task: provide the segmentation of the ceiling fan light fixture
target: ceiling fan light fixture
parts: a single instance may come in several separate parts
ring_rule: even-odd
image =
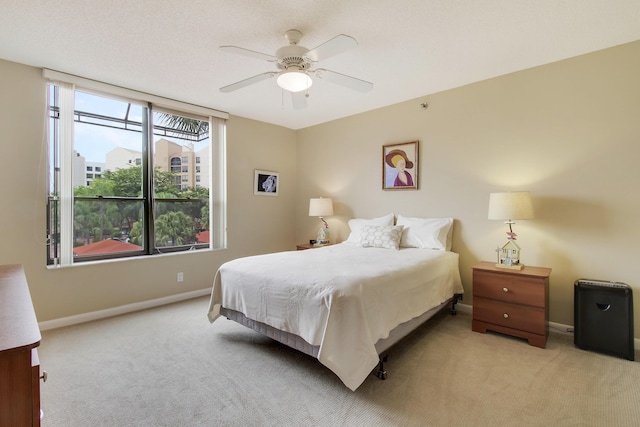
[[[283,89],[292,92],[298,92],[309,89],[312,84],[312,80],[307,73],[301,71],[295,70],[290,71],[285,71],[280,74],[277,79],[277,84]]]
[[[302,36],[300,31],[293,29],[285,32],[285,37],[289,44],[278,49],[274,56],[231,45],[219,46],[223,51],[255,58],[275,64],[276,70],[262,73],[219,88],[220,91],[226,93],[234,91],[270,78],[276,77],[277,85],[282,89],[292,93],[293,107],[297,109],[306,107],[306,99],[309,95],[307,91],[313,84],[311,73],[315,74],[314,78],[322,79],[333,84],[337,84],[361,92],[370,92],[373,88],[373,83],[322,68],[315,68],[319,62],[356,47],[358,42],[352,37],[344,34],[340,34],[310,50],[298,44]]]

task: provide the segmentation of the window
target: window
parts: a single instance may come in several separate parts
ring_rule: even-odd
[[[226,239],[224,235],[225,214],[224,205],[224,124],[224,113],[179,103],[59,73],[45,70],[48,83],[49,190],[47,214],[48,237],[47,260],[48,265],[69,265],[85,261],[224,247]],[[189,175],[180,175],[181,165],[197,153],[211,172],[199,187],[189,186]],[[94,169],[97,173],[93,180],[74,185],[75,172]],[[156,103],[134,98],[131,94],[152,97]],[[69,78],[72,82],[53,81],[50,76]],[[104,165],[99,167],[85,166],[84,162]],[[127,97],[113,92],[126,92]]]
[[[171,172],[178,173],[176,172],[180,172],[181,168],[181,162],[180,158],[176,157],[175,157],[171,159]]]
[[[91,166],[87,166],[86,169],[88,172],[91,171],[93,171],[93,167]]]

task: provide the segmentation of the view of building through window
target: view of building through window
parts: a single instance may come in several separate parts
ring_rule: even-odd
[[[65,191],[72,197],[73,229],[72,233],[73,261],[107,258],[125,255],[148,254],[209,247],[210,235],[209,195],[211,150],[208,121],[170,112],[158,111],[150,105],[115,99],[74,89],[72,164],[62,161],[70,137],[59,129],[64,126],[60,121],[60,87],[52,84],[49,88],[50,189],[49,206],[49,228],[50,244],[48,255],[50,264],[60,255],[63,229],[60,225],[65,213],[61,212]],[[64,174],[69,167],[73,168],[71,190],[67,189],[69,176]]]

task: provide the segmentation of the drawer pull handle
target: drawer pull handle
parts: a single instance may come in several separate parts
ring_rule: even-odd
[[[509,289],[505,287],[501,290],[504,290],[502,291],[506,293],[510,290]]]
[[[40,380],[41,378],[43,382],[46,382],[48,378],[48,373],[45,371],[43,371],[41,377],[40,375]]]
[[[509,315],[506,313],[504,313],[503,316],[505,319],[509,318]]]

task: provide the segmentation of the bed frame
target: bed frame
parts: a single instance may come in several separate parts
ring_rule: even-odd
[[[451,315],[457,315],[456,305],[458,301],[462,300],[462,294],[455,294],[448,300],[417,317],[399,325],[391,331],[388,337],[380,340],[374,345],[379,356],[379,363],[376,375],[379,379],[383,380],[387,378],[387,374],[384,368],[384,363],[387,362],[389,349],[412,332],[442,311],[451,303],[450,312]],[[316,358],[318,358],[319,346],[313,346],[297,335],[288,332],[282,331],[260,322],[255,321],[246,317],[240,312],[220,307],[220,315],[225,317],[290,347],[294,349]]]

